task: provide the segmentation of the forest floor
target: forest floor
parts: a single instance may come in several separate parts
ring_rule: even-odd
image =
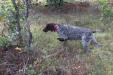
[[[112,28],[113,28],[111,21],[108,21],[104,23],[101,19],[101,15],[100,11],[92,7],[88,8],[84,8],[76,9],[75,5],[69,4],[63,7],[57,8],[52,8],[45,6],[34,6],[31,10],[29,19],[30,21],[31,26],[31,30],[33,34],[33,38],[32,51],[28,52],[27,52],[22,48],[16,47],[0,48],[0,75],[112,75],[113,73],[113,41],[112,43],[113,32]],[[69,24],[75,25],[83,27],[87,27],[92,29],[94,30],[98,29],[103,31],[101,32],[97,32],[95,35],[99,43],[102,44],[102,47],[97,49],[98,48],[94,48],[91,44],[90,48],[93,50],[90,53],[86,54],[83,51],[80,41],[69,41],[65,44],[60,42],[56,39],[58,37],[56,33],[50,33],[52,32],[44,33],[42,30],[45,25],[50,22],[54,23]]]

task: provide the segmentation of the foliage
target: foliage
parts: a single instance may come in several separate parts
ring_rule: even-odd
[[[1,4],[0,7],[1,11],[0,12],[1,13],[0,16],[0,21],[3,21],[4,19],[5,23],[6,21],[9,28],[8,32],[9,31],[10,32],[6,35],[9,35],[7,36],[10,40],[10,41],[14,40],[13,41],[19,37],[17,37],[21,32],[16,30],[21,29],[21,25],[20,27],[19,25],[20,28],[17,29],[17,22],[16,17],[17,19],[17,13],[14,7],[14,5],[13,5],[11,0],[5,0],[7,1],[2,1],[0,4]],[[17,0],[16,4],[17,2],[17,6],[19,9],[19,13],[18,18],[20,22],[23,22],[25,19],[25,13],[24,15],[25,11],[26,7],[25,7],[24,3],[19,0]]]
[[[8,38],[4,37],[1,37],[0,35],[0,47],[7,47],[9,45],[9,41]]]
[[[100,0],[99,2],[101,6],[101,9],[103,17],[107,18],[108,17],[113,17],[113,8],[112,10],[108,3],[108,0]]]
[[[70,64],[74,64],[71,66],[75,66],[75,70],[73,70],[69,69],[68,71],[79,71],[79,73],[75,73],[72,75],[74,75],[78,74],[82,72],[83,71],[78,69],[83,69],[86,71],[90,69],[88,73],[90,74],[84,74],[85,75],[111,75],[113,74],[112,70],[113,70],[113,48],[113,44],[112,39],[113,35],[113,21],[111,20],[106,20],[106,22],[108,25],[110,21],[111,24],[108,26],[106,25],[104,25],[103,21],[100,20],[100,16],[94,16],[96,15],[90,16],[90,14],[85,14],[84,16],[84,13],[77,15],[75,12],[73,16],[73,14],[68,14],[68,21],[69,19],[68,23],[73,24],[80,26],[87,27],[94,29],[104,29],[105,31],[106,32],[98,33],[93,34],[96,35],[97,39],[102,46],[101,48],[97,49],[93,48],[91,52],[91,53],[88,54],[82,53],[83,49],[79,47],[80,45],[79,41],[68,41],[66,47],[67,48],[62,48],[63,44],[59,42],[56,38],[58,37],[57,34],[51,32],[45,33],[42,31],[43,25],[47,24],[49,22],[65,23],[67,21],[65,17],[67,14],[57,14],[57,16],[50,15],[46,15],[40,14],[41,17],[39,19],[35,18],[35,19],[30,18],[30,20],[32,23],[31,28],[33,35],[33,51],[37,51],[37,53],[35,54],[30,54],[32,55],[36,55],[37,57],[30,56],[30,57],[37,58],[37,64],[40,64],[40,68],[39,65],[36,65],[37,69],[35,69],[33,63],[31,64],[27,64],[29,65],[26,70],[27,75],[36,75],[36,74],[37,70],[40,74],[37,74],[38,75],[43,75],[43,72],[48,68],[51,66],[59,66],[67,69],[69,68],[67,67],[71,67]],[[5,12],[0,14],[1,15],[2,15],[0,19],[6,19],[11,27],[10,30],[11,28],[13,32],[9,35],[13,38],[15,38],[16,34],[15,29],[14,8],[9,7],[9,8],[8,12],[3,10],[6,10],[6,8],[0,9],[3,11],[0,11],[1,12]],[[22,58],[28,56],[24,54],[26,52],[19,52],[19,50],[14,50],[18,53],[13,55],[11,54],[14,51],[12,50],[11,50],[8,50],[12,52],[6,52],[10,54],[3,54],[5,58],[7,57],[5,55],[9,58],[5,59],[5,61],[11,60],[14,61],[20,60],[21,63],[24,59]],[[100,3],[102,6],[102,18],[111,18],[112,14],[112,10],[108,6],[106,0],[101,0]],[[0,46],[7,46],[9,41],[6,37],[0,37]],[[20,15],[21,23],[23,23],[24,17],[23,16],[24,9],[25,9],[23,4],[21,5],[19,5],[20,11]],[[69,61],[71,59],[78,60],[82,62],[82,64],[86,63],[86,66],[88,69],[81,68],[79,68],[83,66],[80,66],[79,62],[75,65],[73,60]],[[45,57],[51,55],[58,51],[59,53],[62,49],[64,49],[64,51],[53,57],[45,59],[45,61],[42,61],[44,56]],[[108,28],[111,28],[111,32],[108,32]],[[35,15],[35,17],[39,16],[39,14],[37,15]],[[77,23],[75,23],[75,22],[77,18]],[[11,70],[14,69],[16,68],[11,68]],[[22,67],[24,66],[22,65],[20,66]],[[3,14],[6,13],[6,15]],[[109,27],[110,25],[112,26],[110,27]],[[23,35],[25,35],[24,32]],[[18,66],[19,66],[21,65],[16,65]],[[0,68],[2,68],[1,65]],[[83,74],[79,74],[81,75],[83,75]],[[41,65],[40,63],[41,60]],[[3,6],[5,6],[4,4]],[[33,15],[32,17],[34,17]],[[12,29],[14,28],[14,30]],[[30,62],[32,62],[31,60]],[[15,65],[17,64],[13,64]],[[19,69],[21,69],[20,67]],[[13,73],[12,75],[14,75]],[[21,73],[20,75],[22,75]],[[68,75],[70,75],[69,73]],[[23,54],[25,55],[22,55]],[[16,56],[17,55],[17,58]],[[12,65],[12,62],[11,63]],[[6,73],[6,70],[5,71]]]
[[[36,75],[36,71],[34,69],[32,65],[29,65],[28,69],[26,71],[27,75]]]
[[[10,28],[9,32],[12,32],[10,33],[15,32],[15,28],[16,30],[15,25],[15,21],[16,21],[14,17],[15,14],[13,6],[10,0],[6,0],[8,1],[3,1],[3,4],[2,2],[0,6],[1,12],[0,13],[2,13],[2,15],[0,15],[0,17],[6,21],[9,25],[9,30]]]
[[[4,18],[4,19],[8,17],[6,16],[9,16],[12,10],[13,11],[14,10],[11,2],[9,1],[2,1],[0,4],[0,8],[1,12],[0,10],[1,15],[0,16],[3,16]]]
[[[48,5],[57,7],[58,6],[62,6],[64,1],[62,0],[47,0],[47,3]]]

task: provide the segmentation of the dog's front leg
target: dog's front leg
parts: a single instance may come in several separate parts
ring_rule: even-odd
[[[68,38],[63,32],[59,32],[59,34],[58,32],[59,38],[56,38],[60,41],[67,41],[68,39]]]
[[[61,38],[57,38],[59,41],[64,42],[62,41],[67,41],[67,39]]]

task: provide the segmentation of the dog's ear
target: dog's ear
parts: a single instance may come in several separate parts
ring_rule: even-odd
[[[53,23],[48,23],[47,25],[46,23],[46,27],[42,30],[45,32],[51,31],[55,31],[56,30],[55,25],[57,24]]]

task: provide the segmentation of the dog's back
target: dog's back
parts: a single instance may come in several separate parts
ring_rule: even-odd
[[[64,25],[60,25],[59,28],[58,34],[59,32],[59,34],[63,33],[64,35],[68,37],[68,39],[72,40],[75,39],[73,40],[77,40],[82,39],[80,38],[84,35],[82,34],[86,34],[91,35],[93,32],[91,29],[79,27],[77,26]]]

